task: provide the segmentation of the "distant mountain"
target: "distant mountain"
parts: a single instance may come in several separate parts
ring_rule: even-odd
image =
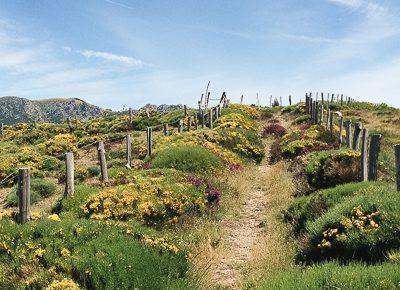
[[[101,108],[90,104],[80,99],[76,98],[61,99],[61,98],[38,100],[28,100],[28,99],[10,96],[0,98],[0,123],[11,124],[21,122],[30,122],[34,121],[43,122],[52,122],[57,123],[64,122],[69,117],[85,120],[101,116],[108,111]]]

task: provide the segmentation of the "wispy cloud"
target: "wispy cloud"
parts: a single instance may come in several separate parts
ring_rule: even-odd
[[[128,9],[132,10],[136,10],[134,8],[128,5],[118,2],[110,0],[105,0],[105,2],[118,6]]]
[[[281,38],[298,41],[312,42],[319,43],[334,43],[345,42],[349,42],[352,40],[343,39],[339,39],[323,37],[314,36],[302,35],[290,34],[284,33],[279,35],[280,37]]]
[[[148,66],[148,64],[141,60],[132,57],[121,55],[119,55],[107,52],[102,51],[86,50],[75,50],[68,46],[64,46],[63,49],[69,52],[74,52],[79,54],[87,58],[96,58],[108,61],[115,62],[134,67],[139,67]]]

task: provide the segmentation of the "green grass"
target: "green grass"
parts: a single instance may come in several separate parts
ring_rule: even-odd
[[[400,264],[386,263],[372,266],[370,265],[353,263],[349,265],[341,265],[334,262],[321,265],[317,265],[301,270],[297,269],[279,273],[264,281],[258,289],[289,290],[296,290],[305,289],[309,290],[326,289],[358,290],[371,289],[398,289],[400,285]]]
[[[61,212],[63,213],[70,212],[78,215],[82,213],[81,207],[91,195],[100,191],[101,190],[97,188],[89,185],[81,184],[79,184],[75,186],[75,192],[73,196],[69,197],[64,197],[55,208],[55,211],[59,213]]]

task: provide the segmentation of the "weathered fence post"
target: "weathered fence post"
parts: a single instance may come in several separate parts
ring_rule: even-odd
[[[187,116],[188,114],[187,109],[187,105],[184,105],[184,116]]]
[[[355,125],[353,137],[353,149],[355,150],[359,150],[360,140],[360,136],[362,129],[362,124],[360,123],[356,123]]]
[[[326,121],[326,129],[329,129],[330,127],[330,122],[329,124],[330,120],[330,117],[331,113],[332,113],[330,108],[328,108],[327,116]]]
[[[178,123],[178,133],[182,133],[183,131],[183,121],[181,118]]]
[[[339,126],[339,145],[342,145],[343,143],[343,134],[344,120],[343,116],[340,117]]]
[[[324,106],[324,94],[325,93],[321,92],[321,101]]]
[[[19,213],[18,222],[22,224],[28,222],[30,219],[30,202],[31,198],[30,195],[30,169],[28,168],[20,168],[18,174],[18,192],[19,204],[18,202],[19,209]]]
[[[4,125],[2,122],[0,125],[0,135],[2,136],[4,133]]]
[[[106,158],[105,153],[104,141],[103,140],[99,140],[98,143],[98,155],[101,171],[101,178],[102,182],[107,182],[108,180],[108,175]]]
[[[209,128],[212,129],[213,129],[213,117],[212,110],[210,110],[209,109],[208,114]]]
[[[335,121],[334,118],[334,112],[331,111],[330,116],[329,125],[331,136],[333,137],[334,121]]]
[[[322,125],[324,117],[324,105],[321,105],[320,107],[320,111],[318,124],[321,125]]]
[[[346,138],[346,144],[348,148],[352,148],[352,124],[350,120],[349,120],[345,122]]]
[[[205,113],[203,109],[201,112],[201,126],[203,130],[205,127]]]
[[[341,96],[341,106],[343,106],[343,100],[344,102],[343,97],[343,93]]]
[[[67,122],[69,129],[70,133],[72,134],[74,130],[71,119],[70,117],[67,117]]]
[[[151,157],[152,155],[152,129],[151,127],[147,127],[146,131],[147,147],[147,156]]]
[[[382,135],[378,134],[376,134],[371,136],[370,152],[369,157],[369,167],[368,180],[371,181],[376,181],[377,179],[377,170],[379,154],[381,141]]]
[[[132,108],[131,107],[130,109],[129,107],[129,113],[128,126],[128,130],[132,130],[133,113]]]
[[[191,129],[192,123],[192,116],[189,116],[188,119],[188,131],[192,130]]]
[[[289,105],[292,106],[292,99],[290,94],[289,97]]]
[[[396,175],[397,187],[397,191],[400,192],[400,145],[396,145],[395,147],[395,151],[396,169]]]
[[[217,113],[219,119],[221,116],[221,108],[220,104],[218,104],[217,109],[218,115]]]
[[[270,102],[269,103],[271,108],[272,106],[272,94],[270,97]]]
[[[131,137],[129,133],[126,137],[126,154],[127,162],[126,167],[129,169],[133,168],[132,167],[132,158],[131,141]]]
[[[66,177],[65,190],[64,195],[67,196],[73,196],[74,194],[74,156],[72,152],[69,152],[65,154],[66,170]]]
[[[243,95],[241,95],[240,104],[243,105]]]
[[[163,132],[164,136],[167,136],[169,133],[169,126],[166,122],[164,125],[163,123]]]
[[[198,130],[199,126],[198,125],[198,119],[196,115],[194,118],[194,122],[195,130]]]
[[[198,113],[201,114],[201,101],[198,101]],[[203,99],[203,95],[202,93],[202,97]]]
[[[314,115],[314,124],[318,124],[319,114],[318,115],[319,111],[319,101],[317,101],[315,102]]]
[[[362,151],[361,160],[361,181],[368,181],[368,131],[365,127],[363,130],[362,128],[362,135],[361,140],[362,138],[361,147],[361,153]]]

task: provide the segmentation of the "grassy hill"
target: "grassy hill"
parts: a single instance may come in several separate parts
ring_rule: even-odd
[[[286,107],[261,108],[231,104],[214,123],[214,128],[186,128],[190,117],[194,118],[197,112],[189,108],[187,117],[182,109],[163,112],[137,113],[129,125],[129,117],[123,114],[103,117],[87,121],[74,121],[71,128],[66,124],[39,123],[35,124],[22,123],[6,126],[0,139],[0,288],[5,289],[136,289],[208,289],[212,288],[273,289],[397,289],[400,284],[400,216],[399,212],[400,196],[395,189],[394,145],[400,143],[400,111],[387,106],[356,102],[350,105],[329,104],[332,111],[340,111],[346,119],[362,123],[371,133],[383,134],[378,166],[378,181],[360,182],[360,152],[338,144],[339,128],[335,122],[333,137],[325,125],[311,125],[303,104]],[[30,222],[22,225],[16,223],[17,210],[16,171],[23,166],[31,167],[32,214]],[[73,196],[65,197],[63,193],[65,178],[64,156],[66,152],[74,152],[76,190]],[[108,183],[101,182],[96,143],[104,139],[109,178]],[[129,133],[132,138],[133,169],[126,169],[125,137]],[[153,127],[153,156],[147,156],[146,127]],[[163,134],[163,124],[170,124],[168,135]],[[178,130],[180,118],[185,123],[183,133]],[[237,260],[227,270],[227,258]]]

